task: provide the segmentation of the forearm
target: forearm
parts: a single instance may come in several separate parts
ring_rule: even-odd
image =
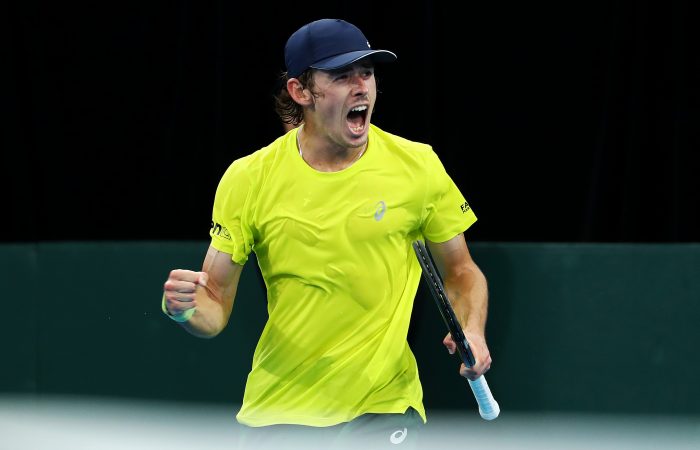
[[[184,329],[196,337],[209,338],[216,336],[226,327],[231,313],[236,292],[243,266],[232,262],[231,255],[220,251],[210,246],[200,272],[183,269],[175,269],[171,271],[164,285],[163,310]]]
[[[489,369],[492,361],[485,337],[488,303],[488,294],[487,281],[484,275],[471,257],[464,238],[460,235],[446,242],[432,245],[443,277],[446,292],[474,356],[474,363],[471,367],[461,366],[460,374],[470,379],[475,380]],[[452,336],[448,333],[443,342],[451,353],[455,352],[456,346]]]
[[[217,292],[221,292],[211,285],[214,283],[211,280],[208,286],[198,286],[195,297],[196,307],[194,315],[188,321],[179,323],[183,328],[193,335],[202,338],[212,338],[218,335],[227,325],[231,312],[233,300],[235,292],[226,292],[230,297],[230,301],[225,301],[225,299],[217,295]]]
[[[193,335],[202,338],[212,338],[219,334],[224,328],[227,322],[228,316],[225,311],[224,305],[220,302],[211,298],[209,294],[205,288],[199,287],[197,291],[195,312],[190,319],[185,322],[180,322],[181,327]]]
[[[445,279],[445,289],[461,326],[467,331],[484,337],[487,318],[488,304],[488,291],[486,278],[481,271],[476,265],[471,265]]]

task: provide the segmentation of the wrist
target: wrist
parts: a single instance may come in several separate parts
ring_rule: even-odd
[[[162,299],[161,309],[166,316],[175,321],[181,323],[186,322],[193,316],[195,312],[195,308],[191,308],[177,314],[172,314],[168,311],[166,303],[166,297],[164,292]]]

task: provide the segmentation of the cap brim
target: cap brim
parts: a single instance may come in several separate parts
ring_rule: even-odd
[[[393,62],[398,58],[393,52],[386,50],[361,50],[334,56],[317,62],[310,66],[313,69],[332,70],[341,68],[367,57],[371,57],[372,61],[381,62]]]

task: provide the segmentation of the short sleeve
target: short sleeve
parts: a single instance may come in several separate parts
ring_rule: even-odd
[[[217,188],[213,208],[210,233],[211,241],[211,246],[220,251],[231,254],[234,262],[241,265],[245,264],[253,248],[254,242],[251,224],[252,211],[250,209],[253,204],[252,197],[254,191],[249,174],[246,170],[246,157],[232,163],[222,177]]]
[[[424,208],[424,218],[420,229],[426,238],[434,242],[444,242],[465,231],[478,219],[464,196],[448,174],[435,152],[431,148],[426,157],[426,182]]]

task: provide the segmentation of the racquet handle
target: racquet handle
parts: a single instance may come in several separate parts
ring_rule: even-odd
[[[475,380],[467,379],[471,388],[479,407],[479,413],[482,418],[486,420],[492,420],[498,417],[500,410],[498,403],[494,398],[491,392],[485,377],[483,375]]]

